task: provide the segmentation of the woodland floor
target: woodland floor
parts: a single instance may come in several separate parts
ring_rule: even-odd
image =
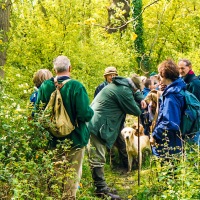
[[[131,173],[127,173],[127,170],[121,167],[119,163],[113,164],[112,168],[108,160],[105,166],[105,175],[106,181],[109,186],[109,187],[113,187],[117,189],[118,193],[123,200],[133,200],[137,199],[135,196],[137,191],[141,187],[145,186],[145,187],[151,184],[153,178],[151,177],[155,177],[155,173],[152,172],[149,158],[147,158],[147,159],[143,164],[142,169],[139,174],[136,166],[134,166],[133,169]],[[83,174],[81,182],[81,186],[82,186],[78,192],[77,197],[78,200],[85,200],[90,199],[97,200],[100,198],[95,197],[93,193],[95,188],[94,188],[90,170],[87,159],[87,155],[85,159],[83,166]],[[137,118],[130,115],[127,115],[126,120],[126,125],[124,126],[131,126],[134,124],[138,125],[137,124]],[[120,162],[119,161],[117,157],[118,155],[116,151],[116,162]],[[109,160],[109,158],[106,159]]]

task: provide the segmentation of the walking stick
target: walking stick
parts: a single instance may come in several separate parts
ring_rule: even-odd
[[[138,130],[137,128],[138,134],[138,186],[140,186],[140,136],[139,131],[140,119],[138,115]]]

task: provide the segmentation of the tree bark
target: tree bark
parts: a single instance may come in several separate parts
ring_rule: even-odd
[[[10,21],[9,23],[10,18],[11,2],[11,0],[4,0],[0,2],[0,41],[1,39],[0,48],[0,66],[4,66],[6,61],[6,47],[5,43],[8,41],[7,34],[8,31],[10,26]],[[4,77],[4,70],[2,69],[0,69],[0,76],[3,77]]]

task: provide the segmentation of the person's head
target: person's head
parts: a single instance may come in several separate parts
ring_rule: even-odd
[[[154,85],[158,84],[158,74],[154,72],[153,71],[150,75],[150,79],[151,79]]]
[[[178,79],[179,77],[179,72],[178,67],[175,62],[171,59],[168,59],[164,61],[160,64],[159,63],[158,69],[160,81],[161,84],[168,85],[172,82]]]
[[[149,78],[147,78],[144,83],[145,88],[149,88],[150,90],[154,89],[154,82]]]
[[[47,69],[42,69],[38,70],[34,75],[33,78],[33,82],[36,87],[39,88],[40,86],[44,81],[49,79],[53,76],[51,72]]]
[[[56,73],[60,73],[65,72],[70,70],[70,68],[71,64],[69,59],[65,56],[61,55],[62,56],[59,56],[53,60],[53,63],[54,69]]]
[[[186,76],[191,69],[192,69],[192,65],[190,61],[186,59],[180,59],[178,63],[179,73],[181,77],[182,77]]]
[[[104,76],[107,82],[110,83],[112,82],[112,78],[116,76],[118,76],[118,74],[116,68],[112,66],[108,67],[107,67],[104,72]]]
[[[134,74],[131,75],[129,79],[128,77],[127,79],[129,83],[132,87],[134,90],[134,91],[141,90],[141,92],[144,88],[144,85],[142,81],[140,76],[134,73]]]

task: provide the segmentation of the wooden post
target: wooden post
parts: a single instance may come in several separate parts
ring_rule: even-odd
[[[139,131],[140,123],[140,118],[138,115],[138,128],[137,126],[138,130],[137,128],[138,134],[138,186],[140,186],[140,135]]]

